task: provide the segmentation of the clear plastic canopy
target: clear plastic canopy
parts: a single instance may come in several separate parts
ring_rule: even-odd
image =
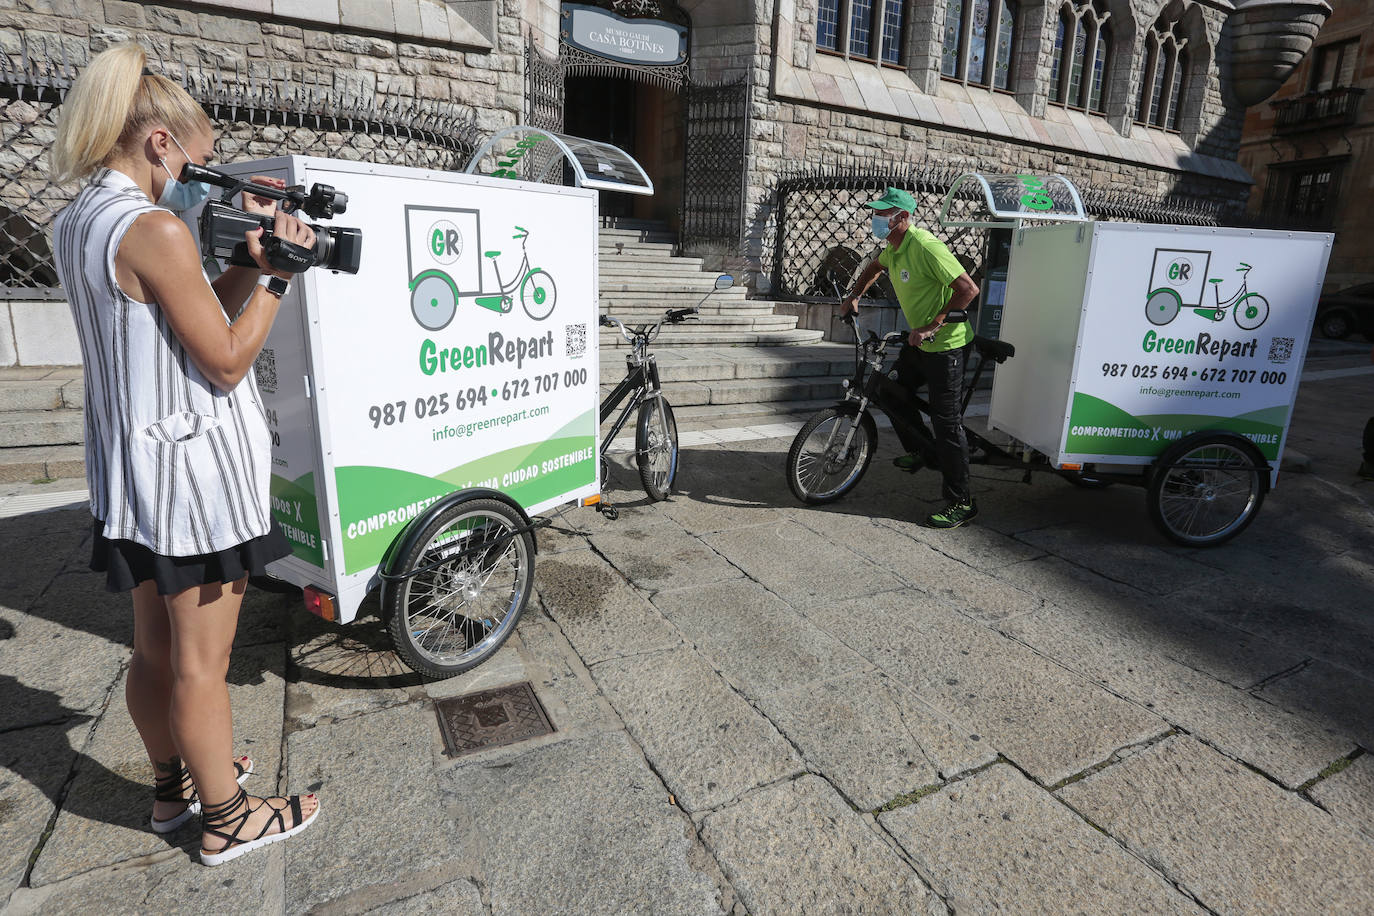
[[[619,148],[607,143],[555,133],[525,125],[517,125],[499,131],[475,151],[465,169],[465,173],[476,174],[485,161],[491,176],[565,185],[570,177],[573,186],[651,196],[654,192],[653,183],[635,159]],[[570,175],[564,173],[565,164]]]
[[[1087,222],[1078,190],[1069,179],[1061,175],[1039,176],[1028,174],[1004,175],[985,175],[970,172],[962,175],[952,184],[944,199],[939,216],[941,227],[1013,228],[1023,220]]]

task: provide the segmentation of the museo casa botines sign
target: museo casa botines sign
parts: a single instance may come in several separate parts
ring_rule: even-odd
[[[654,19],[628,19],[601,8],[576,4],[563,4],[563,40],[573,46],[598,56],[626,63],[644,65],[675,65],[687,60],[687,29],[679,25]]]

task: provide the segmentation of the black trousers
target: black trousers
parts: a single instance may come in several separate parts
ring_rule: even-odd
[[[962,421],[962,404],[965,370],[970,345],[952,350],[931,353],[904,342],[896,363],[898,381],[913,397],[922,383],[927,387],[934,435],[930,434],[920,413],[913,409],[907,419],[927,438],[924,443],[898,425],[896,429],[905,449],[931,458],[931,443],[943,477],[943,491],[945,498],[952,502],[970,502],[971,498],[967,439]]]

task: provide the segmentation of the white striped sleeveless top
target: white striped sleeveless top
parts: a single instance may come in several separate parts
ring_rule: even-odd
[[[102,169],[55,221],[54,252],[60,281],[67,294],[81,346],[85,372],[85,449],[91,511],[103,523],[106,538],[132,540],[162,555],[182,557],[215,552],[266,534],[269,528],[270,437],[252,371],[231,391],[220,391],[195,367],[158,306],[133,300],[118,287],[114,258],[123,237],[138,215],[157,209],[132,179],[114,170]]]

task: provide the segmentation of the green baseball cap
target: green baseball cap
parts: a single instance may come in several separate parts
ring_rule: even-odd
[[[912,195],[907,191],[894,187],[889,187],[880,199],[866,203],[866,207],[881,210],[896,208],[914,214],[916,207],[916,203]]]

